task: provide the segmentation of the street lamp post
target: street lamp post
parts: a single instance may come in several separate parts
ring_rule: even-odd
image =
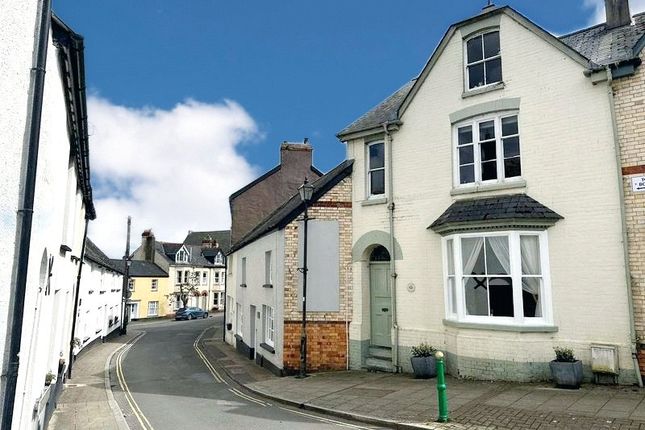
[[[308,270],[307,261],[308,220],[309,220],[308,211],[308,206],[313,194],[314,187],[305,178],[304,182],[299,188],[300,197],[304,205],[304,214],[303,219],[304,223],[303,234],[303,267],[299,269],[303,274],[302,305],[302,325],[300,349],[300,370],[297,378],[305,378],[307,369],[307,344],[306,321],[306,314],[307,280],[307,274]]]

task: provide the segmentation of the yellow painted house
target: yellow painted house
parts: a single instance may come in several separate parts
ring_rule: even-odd
[[[172,290],[168,274],[156,264],[147,261],[133,260],[129,270],[129,288],[132,296],[128,299],[129,314],[131,320],[172,316],[174,312],[171,305],[172,295]],[[112,260],[122,267],[123,264],[121,260]]]

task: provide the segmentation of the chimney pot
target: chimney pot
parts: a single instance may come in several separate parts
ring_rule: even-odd
[[[629,5],[629,0],[605,0],[606,22],[606,30],[631,24],[631,17]]]

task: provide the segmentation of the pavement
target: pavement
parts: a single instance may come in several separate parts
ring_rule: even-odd
[[[239,354],[221,340],[221,330],[209,330],[209,335],[201,339],[200,346],[209,362],[244,390],[274,401],[316,413],[323,413],[346,419],[399,429],[419,428],[460,430],[485,429],[645,429],[645,390],[627,386],[604,386],[585,384],[578,390],[558,389],[547,383],[525,384],[465,380],[447,377],[450,417],[450,423],[437,423],[436,380],[418,380],[407,374],[393,374],[350,371],[315,373],[305,379],[290,377],[277,377]],[[50,424],[52,429],[108,429],[123,430],[128,428],[123,414],[115,403],[107,373],[109,359],[123,346],[140,334],[133,327],[128,334],[94,346],[75,362],[73,379],[68,380]],[[282,424],[296,424],[291,420],[285,419]],[[139,396],[149,390],[138,389]]]
[[[290,377],[277,377],[239,354],[230,346],[222,342],[220,333],[219,337],[203,340],[202,344],[210,359],[230,377],[255,394],[303,409],[325,413],[348,419],[398,428],[477,429],[645,429],[645,390],[629,386],[605,386],[586,384],[577,390],[559,389],[548,383],[519,384],[515,383],[476,381],[447,377],[450,423],[436,423],[437,412],[436,379],[418,380],[407,374],[395,374],[348,371],[316,373],[305,379]]]
[[[110,388],[108,371],[109,367],[109,360],[115,352],[128,343],[138,334],[136,330],[130,330],[126,336],[116,336],[105,342],[91,346],[77,358],[73,366],[72,379],[67,379],[48,428],[56,430],[125,430],[129,428],[126,423],[115,402]]]

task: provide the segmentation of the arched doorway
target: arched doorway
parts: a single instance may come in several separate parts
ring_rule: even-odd
[[[391,347],[391,328],[392,322],[391,301],[390,264],[390,255],[386,248],[379,245],[372,250],[369,260],[370,309],[371,345],[381,347]]]

